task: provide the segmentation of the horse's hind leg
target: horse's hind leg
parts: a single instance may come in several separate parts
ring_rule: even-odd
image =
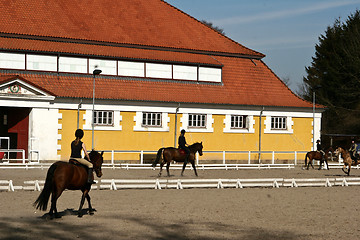
[[[164,164],[164,162],[161,162],[160,165],[160,170],[158,174],[158,177],[160,177],[162,173],[162,169]]]
[[[79,208],[78,213],[78,217],[82,217],[83,216],[82,211],[83,205],[85,201],[85,198],[88,194],[89,190],[85,189],[87,190],[83,190],[83,193],[81,199]]]
[[[166,168],[167,172],[167,176],[170,177],[169,166],[170,168],[170,162],[167,162]]]
[[[58,214],[56,205],[57,201],[57,200],[60,196],[62,192],[63,191],[53,190],[51,200],[51,207],[49,213],[51,220],[54,216],[56,218],[60,218],[62,217]]]

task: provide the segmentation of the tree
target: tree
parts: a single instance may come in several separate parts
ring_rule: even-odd
[[[201,22],[211,28],[223,35],[225,35],[224,29],[220,28],[221,27],[216,26],[212,23],[205,20],[202,20]]]
[[[358,9],[353,15],[352,13],[344,23],[339,18],[333,25],[328,27],[324,35],[319,36],[319,44],[315,46],[316,51],[310,67],[306,67],[307,77],[303,78],[304,87],[303,88],[303,97],[312,102],[313,91],[316,91],[316,102],[327,106],[328,110],[324,113],[323,120],[323,133],[335,133],[360,134],[360,37],[360,13]],[[321,85],[321,89],[313,90],[317,85]]]

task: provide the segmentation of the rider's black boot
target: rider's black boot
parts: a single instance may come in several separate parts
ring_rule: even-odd
[[[95,183],[94,180],[93,172],[93,168],[89,168],[88,171],[88,178],[87,183],[90,184],[94,184]]]

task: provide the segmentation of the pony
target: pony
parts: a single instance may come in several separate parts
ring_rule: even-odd
[[[312,163],[313,160],[320,160],[320,164],[318,170],[321,170],[322,165],[324,162],[325,161],[328,171],[329,169],[328,160],[329,156],[332,160],[332,154],[334,151],[332,147],[331,147],[325,151],[324,160],[321,152],[316,151],[312,151],[308,152],[307,153],[305,157],[305,167],[308,171],[309,169],[310,164],[314,170],[314,167]],[[307,162],[307,159],[309,159],[309,162]]]
[[[53,163],[48,170],[44,187],[42,191],[34,203],[33,206],[40,210],[45,211],[47,208],[48,201],[51,194],[51,207],[49,213],[51,220],[55,216],[56,219],[62,217],[58,214],[56,204],[57,200],[65,189],[74,190],[82,190],[82,195],[78,212],[78,217],[82,217],[82,208],[86,197],[89,207],[89,214],[93,215],[95,210],[92,208],[90,200],[89,192],[91,188],[91,184],[87,183],[88,176],[88,172],[86,167],[82,165],[69,162],[64,162],[58,161]],[[103,161],[103,152],[99,153],[93,150],[89,153],[90,161],[93,165],[96,174],[99,178],[102,176],[102,172],[101,168]]]
[[[351,166],[355,166],[359,164],[359,162],[352,159],[349,151],[344,149],[340,147],[338,147],[335,151],[336,156],[338,156],[340,153],[343,159],[344,167],[343,165],[342,171],[348,175],[349,176],[350,174]],[[346,172],[346,168],[348,167],[348,169]]]
[[[154,161],[152,165],[154,169],[161,158],[162,161],[160,163],[160,171],[158,175],[160,177],[162,172],[162,168],[165,163],[167,164],[166,166],[167,174],[168,178],[170,176],[169,169],[171,161],[182,162],[184,162],[182,169],[181,176],[183,176],[183,173],[187,164],[188,163],[185,163],[186,154],[184,150],[175,148],[173,147],[169,147],[165,148],[160,148],[157,153],[156,159]],[[189,159],[188,160],[192,165],[193,168],[196,176],[198,176],[195,165],[195,155],[197,151],[201,157],[203,154],[202,150],[203,148],[203,144],[198,142],[197,142],[187,147],[191,150],[190,151]]]

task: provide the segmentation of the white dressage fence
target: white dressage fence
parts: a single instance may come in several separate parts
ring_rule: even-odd
[[[313,178],[309,179],[305,178],[290,178],[292,179],[276,178],[250,179],[103,179],[100,181],[95,180],[96,184],[92,184],[92,189],[107,190],[134,189],[173,189],[206,188],[215,188],[219,189],[228,188],[261,188],[268,187],[266,188],[295,187],[326,187],[341,186],[345,187],[350,186],[360,186],[360,177],[342,177],[340,178]],[[7,191],[23,190],[40,191],[42,190],[45,182],[44,180],[24,181],[24,186],[14,186],[12,180],[0,180],[0,190]]]

